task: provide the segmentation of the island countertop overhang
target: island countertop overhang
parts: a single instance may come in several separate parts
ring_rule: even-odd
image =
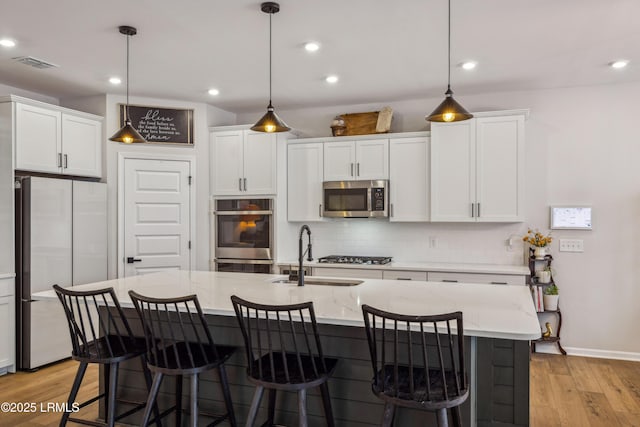
[[[346,326],[364,327],[361,306],[367,304],[386,311],[408,314],[425,315],[457,311],[463,311],[465,335],[479,337],[519,340],[532,340],[540,337],[541,332],[528,287],[463,283],[451,283],[365,279],[362,284],[355,286],[329,286],[309,285],[302,287],[292,284],[271,282],[285,277],[280,275],[194,271],[183,270],[128,277],[73,287],[77,290],[113,287],[122,306],[133,307],[128,295],[129,290],[155,297],[173,297],[196,293],[205,314],[225,316],[236,316],[230,301],[230,295],[265,304],[289,304],[313,300],[318,323]],[[57,299],[53,290],[34,294],[34,299]]]

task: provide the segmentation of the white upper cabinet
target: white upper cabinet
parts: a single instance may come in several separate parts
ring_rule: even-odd
[[[523,221],[524,195],[524,112],[506,113],[501,114],[481,116],[466,121],[451,123],[431,123],[431,221],[468,222],[514,222]]]
[[[332,181],[369,180],[385,179],[389,179],[389,143],[388,139],[375,139],[373,140],[367,140],[328,142],[324,144],[324,181]]]
[[[33,102],[39,105],[33,105],[27,102],[15,102],[15,168],[19,170],[53,173],[81,176],[101,177],[102,171],[102,122],[100,117],[95,116],[41,103]]]
[[[212,129],[210,136],[211,171],[210,176],[212,192],[215,196],[238,195],[259,195],[276,194],[276,134],[256,132],[246,129],[233,128],[228,130]]]
[[[322,217],[323,148],[323,143],[290,143],[287,147],[287,219],[292,222],[299,221],[320,221]]]
[[[427,135],[421,137],[399,138],[391,138],[389,144],[389,154],[390,216],[389,221],[394,222],[410,222],[429,221],[430,215],[430,180],[429,169],[430,139]]]

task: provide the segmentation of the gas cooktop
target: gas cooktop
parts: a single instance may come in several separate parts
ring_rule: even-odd
[[[379,265],[386,264],[392,261],[392,257],[377,257],[355,256],[340,256],[333,255],[324,257],[318,259],[318,263],[330,263],[353,264]]]

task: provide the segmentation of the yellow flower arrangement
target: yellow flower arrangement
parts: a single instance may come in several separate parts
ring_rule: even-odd
[[[550,234],[546,236],[541,233],[537,230],[534,231],[528,228],[527,234],[523,237],[523,241],[537,247],[545,247],[551,243],[553,239]]]

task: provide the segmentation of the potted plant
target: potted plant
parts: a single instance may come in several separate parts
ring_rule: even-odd
[[[558,290],[557,286],[555,284],[551,284],[544,289],[543,301],[545,310],[552,311],[556,311],[558,308],[558,301],[559,297]]]
[[[535,259],[544,259],[546,252],[546,248],[553,240],[550,234],[544,235],[537,230],[534,231],[528,228],[527,234],[523,237],[523,241],[526,242],[535,247],[534,253]]]
[[[551,273],[551,267],[547,265],[544,269],[537,272],[536,271],[537,280],[538,278],[538,283],[545,284],[550,283],[552,274]]]

